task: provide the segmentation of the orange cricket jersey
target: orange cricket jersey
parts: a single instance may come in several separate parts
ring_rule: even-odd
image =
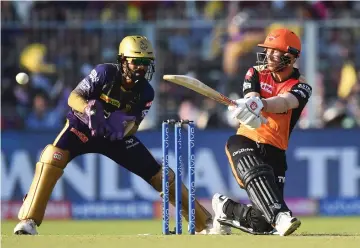
[[[311,87],[298,79],[300,74],[281,83],[276,82],[270,74],[262,74],[257,72],[254,68],[250,68],[245,79],[244,88],[250,88],[250,84],[260,84],[255,86],[259,91],[261,98],[268,98],[276,96],[283,93],[290,92],[294,94],[299,99],[299,108],[289,110],[284,113],[268,113],[263,111],[262,114],[269,122],[260,126],[258,129],[252,130],[241,124],[237,131],[237,134],[245,136],[257,142],[262,143],[269,144],[286,151],[288,147],[288,142],[290,134],[292,130],[299,118],[302,110],[306,104],[311,94]],[[255,73],[257,73],[256,81],[250,76]],[[248,93],[244,89],[244,93]],[[245,85],[247,82],[249,85]]]

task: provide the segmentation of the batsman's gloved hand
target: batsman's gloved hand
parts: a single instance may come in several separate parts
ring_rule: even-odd
[[[263,104],[260,98],[258,97],[248,97],[250,98],[245,98],[239,99],[235,101],[237,105],[238,106],[230,106],[229,105],[228,110],[232,112],[232,117],[238,119],[240,123],[247,126],[248,128],[253,129],[259,128],[262,124],[266,124],[267,120],[261,115],[261,111],[263,108]]]
[[[88,126],[91,131],[91,135],[94,136],[103,136],[107,133],[111,131],[111,128],[106,121],[104,115],[104,110],[102,104],[97,100],[89,100],[84,112],[88,119]]]
[[[107,122],[111,129],[111,131],[107,136],[111,141],[120,140],[124,137],[124,133],[128,123],[132,121],[135,121],[136,117],[134,116],[129,116],[125,113],[119,110],[113,112],[107,120]]]

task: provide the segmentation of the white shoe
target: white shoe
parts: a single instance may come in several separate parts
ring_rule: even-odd
[[[231,228],[228,226],[223,225],[218,222],[218,219],[225,219],[227,218],[224,212],[223,211],[223,206],[225,203],[229,198],[226,196],[217,193],[213,196],[212,201],[212,207],[215,214],[213,222],[213,226],[212,231],[216,234],[226,235],[230,235],[231,233]]]
[[[18,223],[15,227],[14,230],[14,234],[19,235],[37,235],[38,233],[36,229],[36,223],[31,219],[26,219],[28,220],[23,220]]]
[[[275,227],[276,230],[280,236],[287,236],[293,233],[301,224],[300,219],[299,221],[296,217],[292,217],[289,212],[281,212],[276,216]]]
[[[211,219],[211,222],[210,220],[208,224],[207,222],[206,228],[200,232],[197,232],[194,234],[199,235],[209,235],[214,233],[212,232],[213,226],[213,222]]]

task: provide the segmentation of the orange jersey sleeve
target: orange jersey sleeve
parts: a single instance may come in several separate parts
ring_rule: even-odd
[[[302,111],[311,95],[311,87],[302,80],[304,79],[300,79],[300,74],[296,68],[291,78],[281,83],[276,82],[272,77],[271,74],[263,74],[256,71],[255,68],[250,68],[245,78],[243,90],[244,91],[244,95],[252,91],[260,93],[260,97],[265,99],[276,96],[283,93],[289,92],[298,98],[299,104],[298,108],[289,110],[284,113],[268,113],[263,111],[262,114],[268,121],[268,123],[263,125],[259,128],[254,130],[249,129],[242,125],[237,129],[237,134],[245,136],[257,142],[262,143],[269,144],[284,150],[286,150],[288,146],[288,142],[291,132],[298,120]]]

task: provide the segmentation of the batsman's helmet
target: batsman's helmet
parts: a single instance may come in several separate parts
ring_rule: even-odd
[[[126,60],[133,63],[137,65],[141,65],[148,66],[148,69],[144,76],[148,81],[150,81],[155,71],[155,65],[154,63],[155,59],[155,55],[153,47],[150,41],[144,36],[137,35],[133,36],[127,36],[123,39],[119,45],[118,59],[118,63],[122,63]],[[138,77],[136,71],[131,73],[131,78]],[[134,83],[137,80],[135,79]]]
[[[294,55],[296,58],[300,56],[301,48],[301,42],[298,36],[293,32],[288,29],[284,28],[280,28],[272,31],[268,34],[263,44],[258,44],[259,47],[265,48],[264,52],[257,53],[257,60],[256,62],[260,69],[263,73],[267,73],[263,69],[267,68],[268,64],[266,50],[267,48],[274,49],[280,51],[284,53],[288,53]],[[277,65],[276,71],[281,71],[287,66],[291,64],[291,60],[290,56],[285,55],[285,54],[279,57],[280,62]]]
[[[268,34],[263,44],[258,44],[259,47],[276,49],[277,50],[287,53],[293,54],[294,56],[299,57],[301,50],[301,42],[298,36],[293,32],[288,29],[284,28],[274,30]]]

